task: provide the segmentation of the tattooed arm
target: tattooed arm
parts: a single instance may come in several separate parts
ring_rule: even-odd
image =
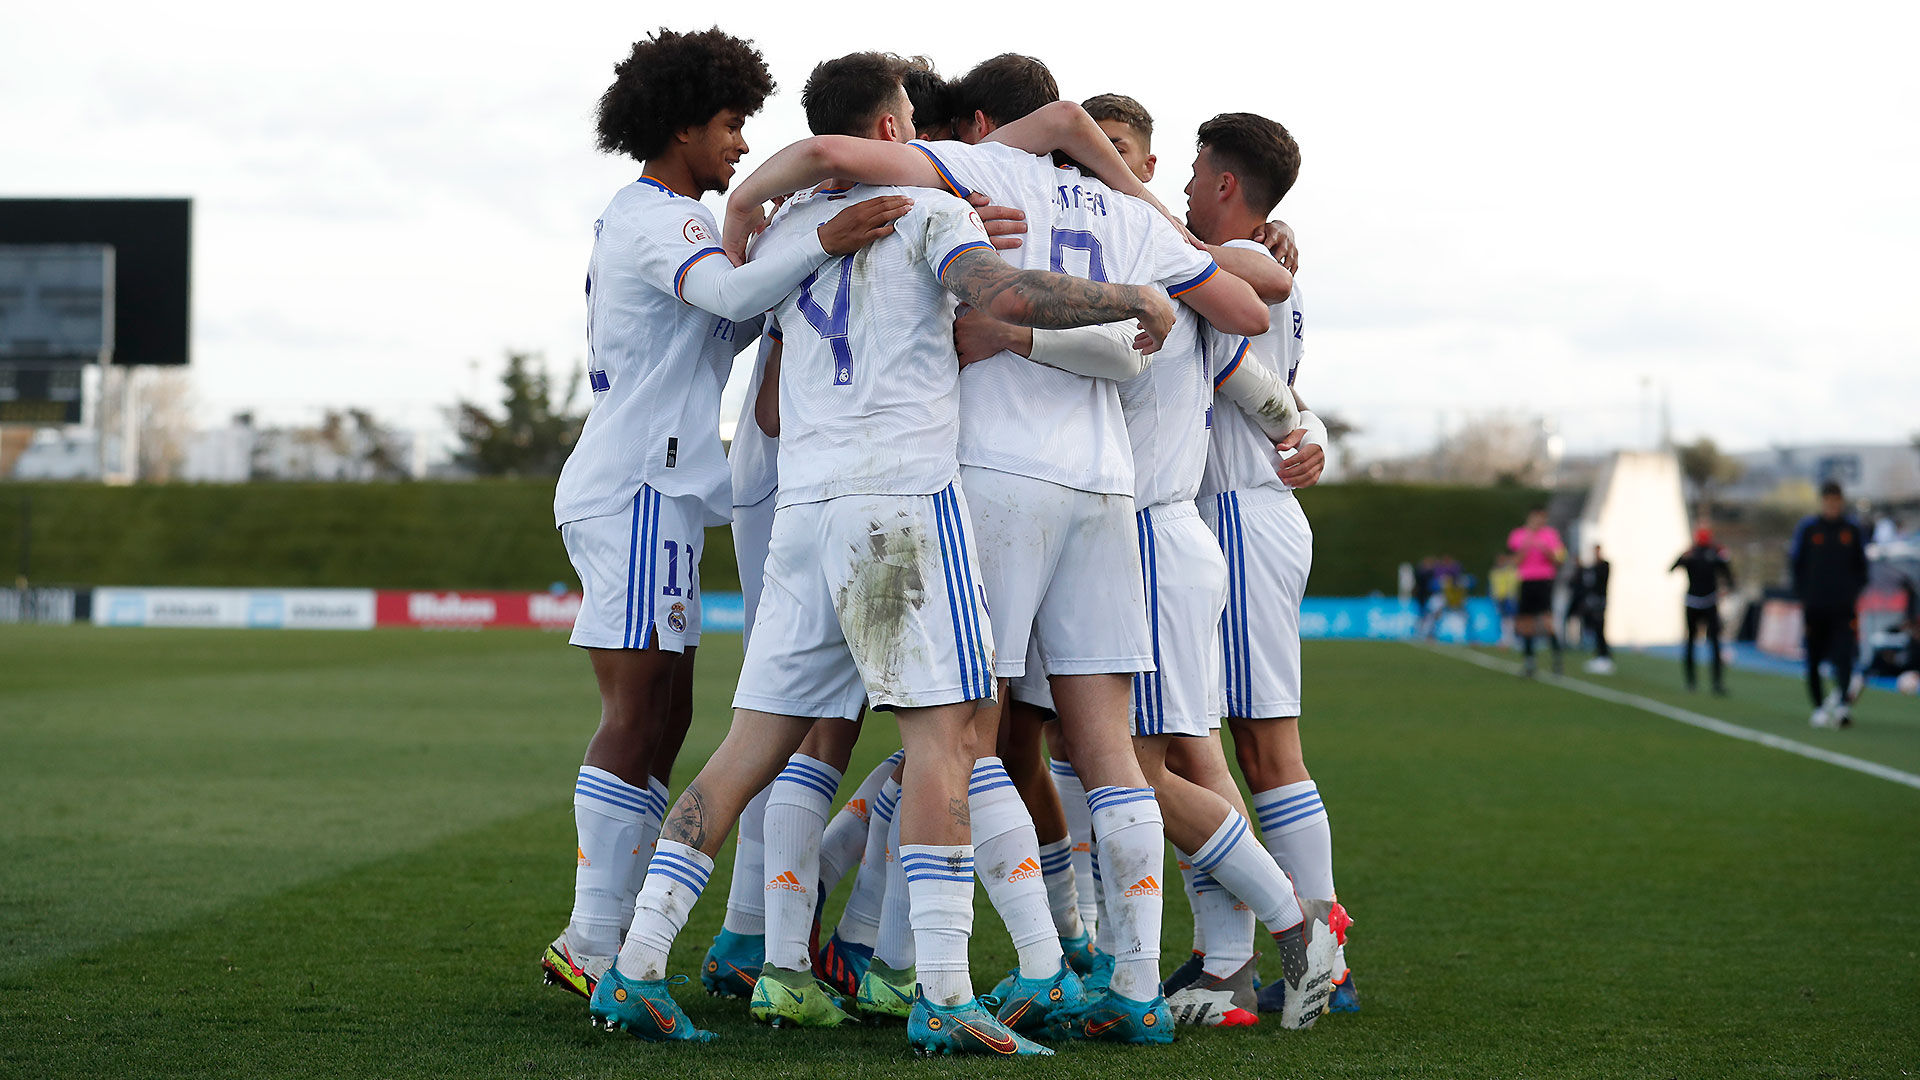
[[[1156,344],[1164,342],[1175,318],[1172,302],[1157,290],[1145,287],[1092,281],[1052,272],[1017,270],[988,248],[967,249],[952,257],[941,277],[942,284],[960,300],[1005,322],[1031,327],[1065,328],[1136,319]]]

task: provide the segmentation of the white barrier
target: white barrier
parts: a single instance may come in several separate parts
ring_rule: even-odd
[[[295,590],[196,588],[127,588],[107,587],[93,590],[92,621],[97,626],[117,626],[371,630],[375,621],[375,591],[358,589],[317,589]]]

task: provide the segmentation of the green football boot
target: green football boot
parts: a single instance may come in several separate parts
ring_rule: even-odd
[[[894,969],[874,960],[862,974],[859,991],[855,1001],[856,1010],[864,1016],[905,1020],[909,1018],[913,1008],[916,986],[916,976],[913,968]]]
[[[839,1003],[813,975],[811,971],[789,971],[765,964],[756,982],[748,1010],[754,1019],[775,1026],[832,1027],[854,1019],[839,1007]]]
[[[688,981],[685,976],[656,980],[628,980],[614,965],[598,980],[590,1000],[590,1022],[604,1025],[608,1031],[623,1030],[645,1041],[711,1041],[714,1037],[713,1032],[697,1029],[671,996],[668,986]]]
[[[1010,1030],[985,1010],[977,998],[953,1007],[934,1006],[916,991],[916,1000],[908,1024],[909,1041],[916,1053],[924,1055],[986,1054],[1006,1056],[1025,1055],[1051,1055],[1053,1051]]]

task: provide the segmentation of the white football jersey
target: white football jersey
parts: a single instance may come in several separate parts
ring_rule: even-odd
[[[762,385],[767,357],[780,337],[777,328],[769,327],[767,333],[761,337],[753,369],[728,453],[728,462],[731,470],[732,504],[735,508],[755,505],[773,493],[778,483],[778,440],[768,436],[761,430],[755,415],[755,402]]]
[[[797,241],[851,203],[889,194],[908,194],[915,203],[889,234],[850,256],[828,259],[771,313],[783,338],[780,390],[780,469],[778,507],[853,495],[928,495],[942,490],[958,476],[958,361],[952,331],[954,301],[938,279],[951,259],[969,249],[993,250],[979,218],[965,201],[932,189],[857,186],[850,190],[820,191],[793,198],[757,241],[754,256]]]
[[[642,484],[666,495],[699,497],[709,512],[709,525],[727,522],[731,511],[730,474],[718,432],[720,394],[736,351],[735,332],[758,334],[757,321],[742,327],[682,301],[678,289],[688,270],[703,258],[724,258],[713,214],[699,201],[678,195],[646,176],[618,191],[595,225],[596,235],[587,279],[589,380],[594,400],[580,438],[561,471],[554,500],[557,525],[628,509]]]
[[[1216,393],[1213,404],[1211,436],[1199,496],[1204,500],[1222,491],[1267,488],[1292,494],[1277,475],[1280,456],[1261,427],[1234,402]],[[1240,359],[1244,348],[1292,386],[1303,354],[1303,324],[1299,304],[1300,295],[1297,279],[1288,300],[1270,306],[1270,328],[1266,333],[1251,339],[1222,334],[1208,326],[1203,336],[1214,387],[1219,385]],[[1226,245],[1272,254],[1252,240],[1233,240]]]
[[[1210,256],[1186,243],[1181,234],[1150,205],[1114,192],[1099,180],[1040,157],[999,143],[914,142],[934,163],[957,196],[979,189],[996,203],[1024,211],[1029,229],[1021,247],[1000,253],[1018,268],[1065,272],[1098,281],[1161,286],[1176,298],[1218,271]],[[964,464],[1032,477],[1097,494],[1134,494],[1134,475],[1126,428],[1115,383],[1057,370],[1005,352],[969,367],[961,374],[961,459]]]
[[[1135,470],[1135,503],[1138,508],[1190,502],[1197,496],[1207,456],[1213,394],[1208,356],[1202,347],[1205,320],[1185,305],[1176,305],[1176,322],[1163,347],[1150,357],[1146,370],[1118,385]]]

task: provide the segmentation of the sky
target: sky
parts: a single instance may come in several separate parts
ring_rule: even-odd
[[[951,76],[1002,50],[1047,60],[1067,97],[1128,92],[1155,113],[1156,194],[1178,210],[1199,122],[1220,111],[1256,111],[1282,122],[1302,145],[1302,176],[1278,211],[1299,233],[1307,350],[1297,387],[1311,406],[1359,425],[1362,455],[1405,454],[1488,413],[1545,416],[1574,453],[1651,443],[1663,401],[1676,439],[1709,436],[1732,450],[1817,441],[1903,442],[1920,427],[1920,262],[1920,66],[1910,59],[1920,15],[1914,4],[1223,4],[1209,8],[1066,4],[858,9],[858,13],[756,1],[697,7],[594,3],[523,6],[337,3],[321,9],[233,3],[26,5],[9,12],[0,42],[0,196],[191,196],[194,200],[192,400],[205,425],[249,409],[268,422],[313,420],[326,407],[367,407],[391,423],[445,439],[444,409],[462,398],[492,403],[507,349],[540,352],[562,376],[584,357],[583,277],[598,211],[639,168],[592,149],[593,107],[631,42],[655,27],[721,27],[762,47],[780,88],[748,126],[749,168],[806,132],[798,94],[814,62],[861,48],[924,54]]]

